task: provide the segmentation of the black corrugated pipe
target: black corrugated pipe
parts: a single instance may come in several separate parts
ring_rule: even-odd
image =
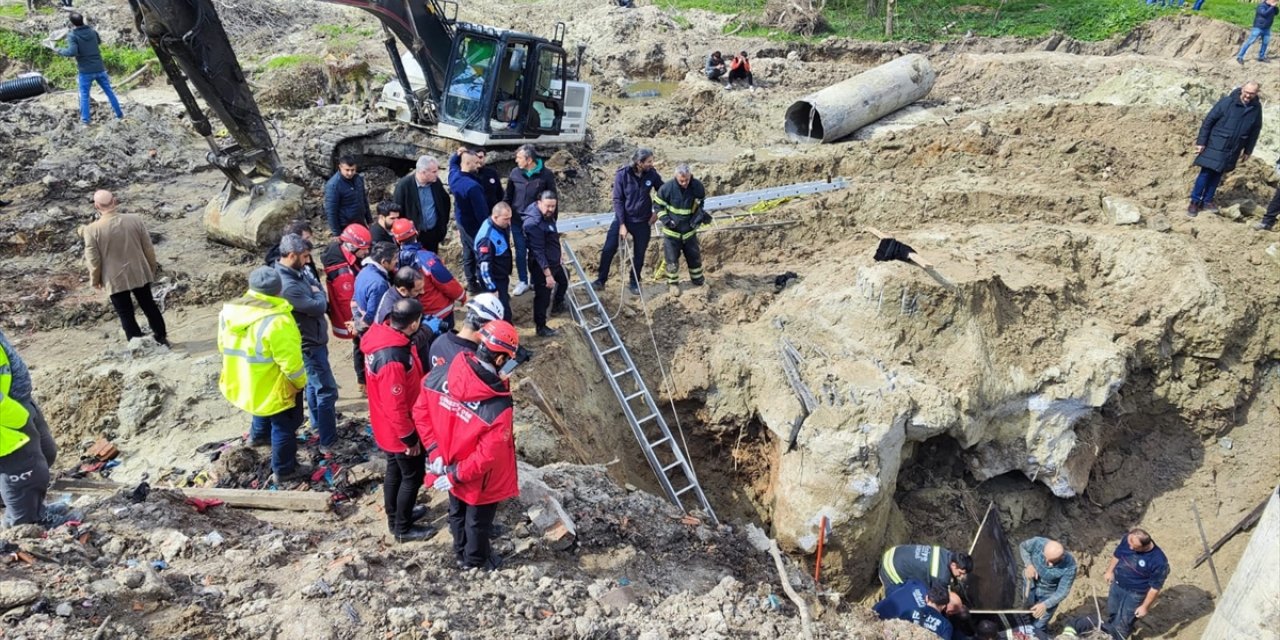
[[[19,100],[40,95],[48,91],[48,86],[44,77],[37,75],[0,83],[0,102],[6,102]]]

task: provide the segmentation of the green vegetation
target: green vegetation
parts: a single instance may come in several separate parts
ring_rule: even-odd
[[[1191,0],[1181,9],[1146,4],[1144,0],[898,0],[895,15],[894,39],[916,41],[947,40],[965,35],[1037,37],[1059,32],[1080,40],[1097,41],[1125,32],[1147,21],[1181,11],[1190,13]],[[867,13],[868,0],[827,0],[823,14],[832,30],[814,38],[836,35],[865,40],[884,40],[883,0],[874,0],[880,8],[878,16],[869,17]],[[668,9],[701,9],[728,14],[738,14],[740,24],[729,25],[726,30],[749,36],[764,36],[784,40],[801,39],[756,22],[764,7],[764,0],[661,0]],[[1199,14],[1243,26],[1251,24],[1255,5],[1234,0],[1208,0]]]
[[[362,44],[378,41],[379,30],[373,26],[361,24],[322,24],[312,28],[324,39],[328,48],[333,51],[340,53],[352,53],[359,49]]]
[[[13,20],[20,20],[26,17],[27,14],[26,5],[20,2],[18,3],[0,5],[0,19]]]
[[[272,70],[292,68],[305,64],[322,64],[322,60],[319,56],[308,54],[285,54],[270,59],[265,62],[264,67],[267,70]]]
[[[60,87],[76,87],[76,67],[74,59],[60,56],[43,45],[40,38],[0,27],[0,56],[16,61],[21,65],[40,71],[54,85]],[[109,73],[118,78],[132,73],[154,58],[154,52],[149,49],[141,49],[104,45],[101,49],[102,56]],[[65,46],[65,40],[58,45]]]

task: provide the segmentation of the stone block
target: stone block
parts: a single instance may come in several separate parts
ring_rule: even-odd
[[[205,230],[210,240],[256,252],[279,241],[283,227],[291,220],[301,217],[303,188],[280,180],[270,180],[260,186],[262,193],[253,197],[245,196],[233,198],[224,203],[225,192],[215,197],[206,207],[204,217]]]
[[[1114,224],[1121,225],[1137,224],[1142,218],[1142,211],[1138,204],[1125,198],[1108,196],[1103,198],[1103,208]]]

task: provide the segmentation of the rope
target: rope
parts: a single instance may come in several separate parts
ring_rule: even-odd
[[[630,258],[628,253],[624,251],[624,262],[628,267],[628,273],[632,273],[636,276],[637,286],[641,307],[645,317],[645,322],[658,366],[659,366],[662,386],[668,397],[669,406],[680,437],[683,450],[682,455],[691,481],[698,482],[692,463],[689,457],[689,449],[679,416],[674,403],[674,383],[667,374],[653,328],[652,317],[645,298],[640,274],[635,272],[634,265]]]

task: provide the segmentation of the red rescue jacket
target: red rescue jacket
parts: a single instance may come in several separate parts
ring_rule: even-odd
[[[730,70],[736,70],[742,67],[745,72],[750,72],[751,68],[749,60],[740,56],[735,55],[730,62]]]
[[[327,311],[333,335],[341,339],[353,339],[352,332],[347,329],[347,323],[352,320],[351,302],[354,295],[355,278],[360,268],[360,261],[342,246],[341,241],[334,241],[328,245],[322,255],[328,296],[328,307]]]
[[[454,486],[450,493],[469,505],[493,504],[519,495],[513,427],[513,406],[509,386],[481,364],[472,353],[463,352],[447,365],[433,368],[425,380],[412,412],[419,436],[428,451],[428,461],[442,456]],[[428,476],[427,483],[435,482]]]
[[[362,337],[360,347],[365,356],[366,381],[371,424],[375,441],[379,448],[389,453],[404,453],[408,447],[419,442],[419,437],[413,421],[413,408],[418,397],[423,375],[423,367],[410,338],[387,324],[374,324]]]

